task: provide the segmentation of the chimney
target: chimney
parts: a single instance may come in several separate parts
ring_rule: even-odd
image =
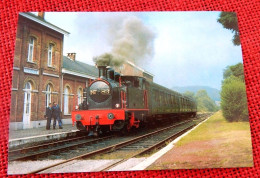
[[[73,61],[75,61],[76,57],[76,53],[67,53],[67,57],[71,59]]]
[[[46,12],[38,12],[38,17],[42,18],[43,19],[44,19],[45,13]]]

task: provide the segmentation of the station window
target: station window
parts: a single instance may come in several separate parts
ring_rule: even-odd
[[[29,40],[28,50],[28,54],[27,61],[29,62],[33,62],[34,47],[35,39],[34,37],[30,37]]]
[[[46,87],[46,103],[45,104],[47,108],[49,105],[50,102],[51,104],[51,96],[52,88],[50,84],[49,83]]]
[[[48,62],[47,60],[48,66],[52,66],[53,50],[54,45],[53,44],[49,44],[48,51]]]
[[[77,92],[78,102],[78,104],[81,104],[82,103],[83,93],[82,88],[79,88]]]
[[[69,114],[69,93],[70,95],[69,91],[70,89],[68,86],[64,88],[64,114]]]

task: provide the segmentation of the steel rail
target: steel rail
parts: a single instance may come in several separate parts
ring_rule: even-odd
[[[166,145],[166,142],[172,141],[186,132],[191,129],[198,124],[194,124],[190,126],[179,131],[180,132],[175,133],[172,135],[153,145],[143,150],[139,151],[139,152],[124,159],[122,159],[114,163],[113,164],[106,167],[99,171],[105,171],[110,169],[120,164],[121,163],[125,162],[130,159],[144,154],[153,150],[154,149],[162,147],[164,145]],[[208,114],[204,114],[198,119],[202,120],[200,122],[204,121],[210,114],[206,113]]]
[[[126,146],[133,143],[145,138],[151,136],[169,129],[186,123],[191,121],[186,121],[179,123],[156,131],[140,136],[139,136],[130,140],[126,141],[116,144],[110,146],[97,150],[80,155],[67,160],[65,160],[55,164],[29,172],[28,174],[38,173],[46,170],[68,162],[82,158],[90,157],[91,156],[102,153],[110,151],[121,148],[122,147]]]
[[[153,145],[149,147],[144,150],[142,150],[139,152],[124,159],[118,161],[114,163],[113,164],[106,167],[99,171],[105,171],[114,167],[120,164],[121,163],[125,162],[130,159],[141,155],[146,153],[154,149],[162,146],[163,145],[167,145],[165,144],[167,141],[171,141],[175,139],[179,136],[181,135],[195,126],[195,124],[194,124],[190,126],[176,133],[175,133],[172,135],[161,141],[160,142]]]
[[[58,144],[62,143],[63,144],[67,142],[78,140],[88,137],[89,136],[79,136],[81,137],[72,138],[56,141],[51,142],[49,143],[45,143],[33,146],[27,147],[22,148],[14,150],[9,150],[9,156],[13,154],[22,153],[24,153],[31,150],[40,149],[40,148],[49,146]]]
[[[39,156],[44,154],[48,154],[54,152],[65,150],[69,148],[76,147],[78,147],[82,145],[85,145],[97,142],[105,139],[109,139],[115,136],[113,135],[111,136],[110,136],[99,138],[92,140],[81,143],[76,144],[72,145],[69,145],[61,148],[51,149],[53,150],[48,150],[40,151],[40,152],[29,155],[23,155],[22,157],[14,158],[9,158],[9,161],[14,161],[27,159]]]

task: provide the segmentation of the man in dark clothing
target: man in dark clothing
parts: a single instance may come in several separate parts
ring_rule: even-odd
[[[50,102],[49,105],[46,109],[46,111],[44,117],[47,119],[46,130],[50,130],[50,127],[52,115],[52,105]]]
[[[59,129],[63,129],[62,128],[61,116],[60,118],[61,111],[59,105],[55,102],[53,102],[52,111],[54,120],[53,125],[53,129],[55,129],[56,125],[56,121],[58,121],[59,127]]]

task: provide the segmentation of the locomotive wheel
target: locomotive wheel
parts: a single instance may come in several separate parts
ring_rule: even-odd
[[[99,126],[98,125],[94,131],[94,136],[97,137],[101,136],[103,132],[102,131],[101,127]]]
[[[128,124],[127,127],[126,127],[128,132],[130,132],[131,128],[130,124]]]
[[[76,125],[77,129],[81,132],[86,134],[90,133],[86,130],[86,127],[82,125],[82,123],[81,122],[77,122]]]
[[[128,127],[131,125],[128,124],[126,125],[121,129],[120,133],[123,137],[124,136],[130,133],[131,128]]]
[[[151,118],[147,124],[148,128],[151,128],[152,129],[157,127],[157,125],[153,118]]]

